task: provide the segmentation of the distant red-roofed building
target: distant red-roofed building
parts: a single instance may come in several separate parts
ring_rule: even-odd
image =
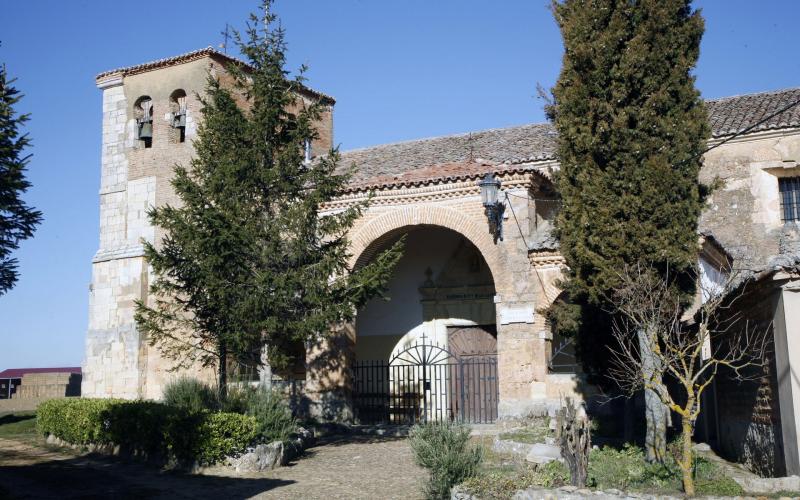
[[[0,399],[6,399],[28,397],[55,397],[80,396],[81,367],[53,367],[51,368],[13,368],[0,371]]]

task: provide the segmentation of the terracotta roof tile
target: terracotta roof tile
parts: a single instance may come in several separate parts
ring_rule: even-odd
[[[790,89],[729,97],[708,101],[707,104],[713,137],[722,137],[742,132],[752,127],[752,132],[785,128],[800,126],[800,87]],[[762,120],[788,106],[787,110],[758,124]]]
[[[440,182],[449,182],[471,180],[477,181],[489,172],[500,173],[514,173],[527,170],[518,165],[506,164],[497,165],[483,161],[476,161],[472,162],[457,162],[430,166],[408,171],[395,175],[386,175],[372,178],[359,182],[351,183],[346,191],[359,191],[391,186],[396,187],[410,187]]]
[[[395,176],[407,171],[452,163],[467,163],[470,156],[487,160],[491,163],[521,163],[528,161],[554,159],[556,134],[551,124],[533,124],[508,128],[487,130],[478,132],[403,142],[342,152],[342,164],[349,166],[354,163],[357,168],[354,178],[356,182],[368,179]]]
[[[419,184],[427,174],[429,182],[465,177],[469,174],[453,174],[447,165],[466,164],[470,156],[484,159],[493,164],[520,164],[540,160],[555,160],[557,134],[550,123],[539,123],[499,129],[395,143],[342,152],[342,164],[346,166],[356,165],[353,186],[369,186]],[[800,127],[800,87],[782,90],[706,101],[713,138],[722,138],[745,131],[752,132],[786,128]],[[760,124],[761,120],[795,103],[794,106]]]

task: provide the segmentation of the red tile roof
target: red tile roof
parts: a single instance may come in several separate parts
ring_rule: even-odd
[[[55,367],[53,368],[15,368],[3,370],[0,374],[0,379],[15,378],[21,378],[24,374],[41,373],[74,373],[81,374],[81,367]]]
[[[466,161],[441,164],[429,166],[400,173],[396,175],[384,175],[349,184],[345,192],[350,192],[391,187],[415,187],[434,183],[464,181],[473,180],[477,181],[489,172],[497,173],[514,173],[531,170],[517,165],[502,164],[498,165],[481,161]]]

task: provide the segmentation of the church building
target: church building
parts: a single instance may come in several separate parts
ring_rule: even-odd
[[[370,423],[407,423],[425,419],[459,419],[480,423],[553,411],[566,396],[592,402],[597,390],[585,382],[569,340],[555,338],[542,313],[561,294],[556,284],[565,266],[551,228],[560,203],[552,179],[559,166],[556,154],[556,132],[550,124],[541,123],[383,145],[342,152],[341,165],[356,167],[351,183],[325,210],[333,211],[360,202],[372,193],[371,205],[349,234],[353,267],[359,267],[405,234],[407,248],[389,285],[389,301],[374,300],[358,311],[357,319],[320,344],[307,346],[303,365],[287,374],[258,374],[287,389],[303,411],[318,418]],[[760,381],[742,385],[718,381],[708,418],[698,431],[723,454],[775,474],[800,474],[800,231],[800,87],[707,101],[713,148],[705,155],[701,181],[722,180],[702,215],[699,239],[705,264],[716,269],[744,259],[753,271],[744,313],[769,329],[774,354]],[[144,259],[142,241],[158,242],[164,233],[148,222],[147,208],[177,201],[169,183],[175,163],[188,164],[200,116],[200,101],[208,74],[229,82],[228,64],[245,64],[210,47],[174,57],[100,73],[95,80],[103,99],[99,247],[94,257],[82,389],[83,396],[160,399],[165,384],[181,374],[140,333],[134,320],[135,300],[146,301],[152,277]],[[309,162],[333,146],[333,97],[303,86],[297,97],[325,105],[318,125],[319,139],[306,148]],[[213,372],[198,367],[191,374],[214,381]]]

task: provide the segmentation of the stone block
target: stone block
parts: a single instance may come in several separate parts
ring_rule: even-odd
[[[281,460],[284,454],[284,444],[280,441],[276,441],[268,444],[260,444],[238,457],[232,457],[228,459],[228,464],[234,468],[237,472],[244,473],[261,472],[267,470],[271,470],[281,465]]]
[[[531,447],[526,456],[526,461],[538,464],[545,464],[554,460],[562,460],[561,453],[559,447],[551,444],[538,443],[531,445]]]

